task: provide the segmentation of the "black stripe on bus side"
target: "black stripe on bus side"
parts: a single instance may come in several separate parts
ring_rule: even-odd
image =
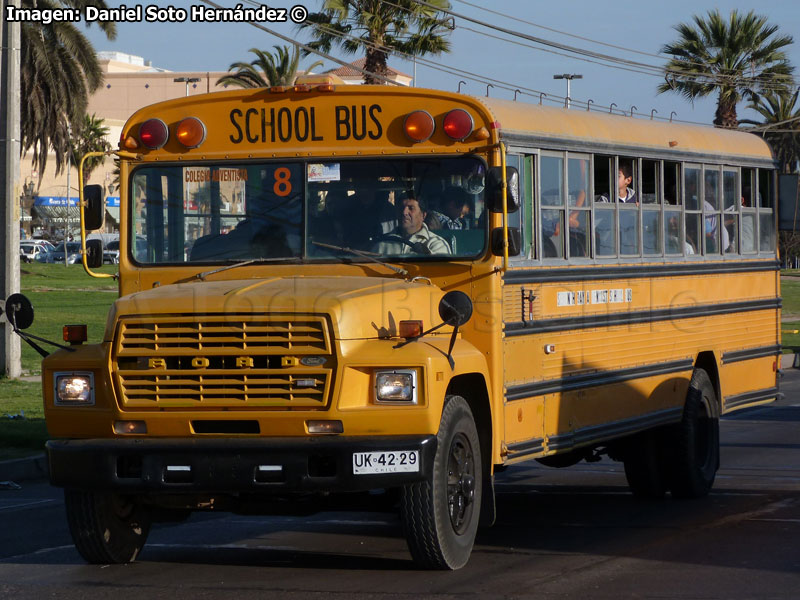
[[[780,297],[775,299],[748,301],[722,304],[714,304],[651,310],[633,311],[561,318],[509,322],[505,323],[504,330],[507,337],[530,335],[546,332],[553,332],[592,328],[645,323],[693,318],[780,308],[782,304]]]
[[[693,366],[693,359],[680,360],[610,371],[604,371],[579,375],[575,375],[554,379],[528,383],[508,387],[506,393],[506,401],[512,401],[519,400],[546,394],[569,391],[579,389],[614,384],[636,379],[691,370]]]
[[[509,454],[513,455],[512,458],[534,454],[542,453],[544,450],[544,440],[541,438],[536,438],[522,442],[519,442],[507,445],[507,450]]]
[[[778,355],[781,351],[781,345],[773,345],[764,347],[752,348],[724,353],[722,356],[722,360],[723,364],[739,362],[752,359]]]
[[[683,407],[679,406],[644,415],[605,424],[586,427],[578,429],[576,431],[549,437],[547,441],[549,450],[563,450],[582,445],[599,440],[614,438],[635,433],[646,429],[679,422],[682,417]]]
[[[610,279],[625,279],[659,277],[668,277],[749,272],[776,271],[780,268],[777,260],[761,260],[748,262],[704,263],[688,263],[664,265],[646,264],[641,265],[559,268],[514,269],[506,271],[503,277],[504,284],[524,284],[569,281],[590,281]]]
[[[771,388],[764,389],[725,398],[725,408],[730,409],[744,404],[766,400],[773,398],[778,398],[782,396],[776,386]]]

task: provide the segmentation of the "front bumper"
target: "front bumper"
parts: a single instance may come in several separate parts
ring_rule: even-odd
[[[356,491],[392,487],[424,480],[431,476],[436,449],[436,436],[389,436],[377,438],[342,437],[243,439],[120,439],[52,440],[47,442],[51,484],[59,487],[126,492],[171,493],[197,492],[212,493],[265,492]],[[419,450],[420,467],[419,472],[359,475],[353,473],[353,452],[409,451]]]

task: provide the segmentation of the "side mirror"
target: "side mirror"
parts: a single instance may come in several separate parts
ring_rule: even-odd
[[[508,256],[518,256],[521,252],[521,246],[522,246],[520,229],[515,227],[508,227]],[[503,227],[498,227],[491,230],[491,249],[494,256],[504,256],[504,246]]]
[[[488,194],[487,199],[489,203],[491,212],[503,213],[503,180],[501,167],[493,167],[489,169],[487,180]],[[506,179],[507,211],[509,214],[514,213],[519,210],[520,206],[519,173],[515,167],[506,167]]]
[[[458,290],[454,290],[445,294],[440,301],[439,306],[439,314],[442,320],[449,325],[457,327],[462,325],[468,322],[472,315],[473,309],[473,305],[471,300],[467,294]]]
[[[86,260],[88,268],[97,268],[103,265],[103,243],[102,239],[93,239],[86,242]]]
[[[104,219],[103,189],[101,185],[85,185],[83,193],[83,197],[85,202],[84,211],[84,222],[86,230],[95,230],[102,227]]]
[[[34,311],[30,301],[24,294],[16,293],[9,296],[6,301],[4,311],[8,320],[15,329],[27,329],[33,323],[34,317]],[[1,315],[4,310],[0,310]]]

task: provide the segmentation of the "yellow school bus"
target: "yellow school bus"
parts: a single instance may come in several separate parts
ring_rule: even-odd
[[[162,102],[135,112],[123,129],[119,150],[121,181],[119,291],[100,344],[73,343],[42,361],[51,482],[64,488],[69,525],[76,546],[87,562],[132,562],[145,543],[151,522],[200,510],[267,512],[279,501],[379,490],[395,492],[411,555],[422,567],[456,569],[467,563],[478,527],[495,520],[494,474],[506,466],[532,459],[556,468],[606,456],[623,462],[631,491],[641,496],[701,497],[709,492],[719,466],[719,416],[776,398],[780,311],[774,160],[765,142],[750,134],[419,89],[342,85],[329,78],[312,78],[289,87],[228,91]],[[102,204],[90,186],[84,191],[85,225],[97,227]],[[87,272],[99,263],[99,242],[84,243]]]

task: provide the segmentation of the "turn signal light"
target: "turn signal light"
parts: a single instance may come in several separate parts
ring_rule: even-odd
[[[87,341],[88,337],[87,331],[88,329],[87,325],[82,324],[80,325],[67,325],[63,326],[63,340],[72,344],[80,344]]]
[[[474,122],[471,115],[466,111],[462,109],[455,109],[448,112],[445,116],[443,122],[443,129],[447,136],[454,140],[461,141],[471,134],[474,128]]]
[[[137,139],[133,136],[129,134],[121,143],[121,147],[127,150],[134,150],[139,148],[139,143]]]
[[[272,86],[268,89],[270,93],[284,93],[292,89],[292,87],[290,86]]]
[[[308,432],[314,434],[338,434],[343,433],[343,423],[339,420],[307,420],[306,424]]]
[[[399,336],[405,338],[415,338],[420,336],[423,331],[423,320],[401,320],[398,325]]]
[[[142,143],[149,149],[158,149],[164,146],[167,142],[169,133],[167,125],[160,119],[154,118],[146,121],[140,126],[139,133],[139,137]]]
[[[176,131],[176,136],[179,142],[184,146],[188,148],[195,148],[202,144],[206,137],[206,128],[202,121],[194,117],[187,117],[178,124]]]
[[[409,139],[416,143],[427,141],[433,135],[435,128],[435,123],[433,118],[427,111],[421,110],[417,110],[407,115],[404,121],[404,130]]]

